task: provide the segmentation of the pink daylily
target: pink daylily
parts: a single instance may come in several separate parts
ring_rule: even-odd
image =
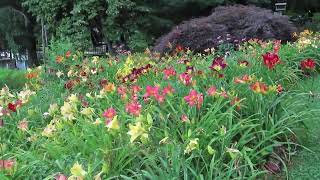
[[[191,107],[197,105],[197,107],[199,110],[203,102],[203,94],[201,93],[197,93],[197,91],[193,90],[191,90],[188,96],[185,96],[184,99]]]

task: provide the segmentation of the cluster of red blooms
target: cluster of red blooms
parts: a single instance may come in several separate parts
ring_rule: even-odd
[[[275,42],[274,40],[273,51],[274,52],[267,52],[266,54],[262,55],[263,57],[263,61],[264,65],[268,67],[268,69],[273,69],[277,64],[281,63],[280,59],[278,55],[279,50],[281,47],[281,42],[280,40],[276,40]]]
[[[315,61],[312,59],[308,59],[301,61],[300,65],[302,70],[314,70],[316,65]]]
[[[143,97],[145,102],[146,102],[151,98],[149,97],[153,97],[160,103],[164,102],[166,95],[173,94],[175,90],[174,89],[170,84],[167,87],[163,88],[162,93],[159,86],[149,86],[149,84],[146,88],[146,92]]]
[[[281,62],[279,56],[275,53],[271,53],[269,52],[263,55],[263,61],[266,66],[270,69],[272,69],[278,64]]]
[[[122,78],[122,82],[125,83],[129,81],[131,82],[135,82],[141,75],[146,73],[152,69],[152,65],[151,64],[147,64],[147,65],[140,68],[134,68],[130,74]]]
[[[167,68],[163,70],[164,78],[166,80],[170,78],[171,77],[176,75],[176,71],[175,70],[173,67],[168,67],[170,68]]]
[[[195,90],[191,90],[189,94],[190,95],[185,96],[184,99],[189,106],[194,107],[192,106],[197,106],[198,109],[200,109],[203,103],[203,94],[201,93],[199,93]]]

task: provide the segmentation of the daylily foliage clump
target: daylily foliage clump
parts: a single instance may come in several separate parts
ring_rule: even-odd
[[[26,76],[30,80],[24,90],[15,94],[5,87],[1,90],[0,107],[0,131],[5,140],[0,142],[1,162],[5,162],[5,166],[0,166],[0,172],[15,179],[31,177],[35,179],[53,178],[72,179],[135,178],[188,178],[193,179],[201,176],[205,179],[257,178],[264,175],[276,150],[280,148],[289,153],[296,142],[294,129],[312,109],[297,101],[291,97],[298,96],[293,87],[304,78],[310,78],[318,72],[319,54],[318,49],[312,47],[320,45],[318,40],[311,45],[303,48],[297,43],[282,45],[277,41],[264,42],[257,40],[250,40],[240,46],[238,51],[231,51],[224,57],[218,51],[211,50],[204,54],[194,54],[185,48],[178,47],[175,53],[161,57],[147,51],[143,54],[109,56],[105,58],[93,57],[86,57],[80,52],[70,50],[60,51],[51,57],[52,61],[48,67],[30,70]],[[286,157],[279,154],[280,159]]]

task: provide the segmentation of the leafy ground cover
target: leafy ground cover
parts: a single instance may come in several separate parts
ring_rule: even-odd
[[[231,49],[225,52],[208,49],[206,54],[194,54],[180,46],[175,48],[175,53],[164,57],[160,57],[147,51],[143,54],[135,54],[112,56],[106,58],[84,57],[81,52],[74,51],[69,44],[52,46],[50,56],[51,61],[48,67],[39,67],[28,71],[25,76],[29,79],[24,90],[15,92],[5,87],[1,90],[1,132],[1,178],[14,179],[182,179],[226,179],[261,178],[271,173],[278,174],[281,170],[288,171],[287,165],[291,160],[291,156],[303,148],[298,144],[303,134],[305,124],[319,115],[319,109],[311,103],[314,96],[308,88],[303,89],[303,81],[313,79],[317,75],[319,59],[319,34],[304,31],[297,42],[281,45],[279,41],[267,42],[251,40],[241,45],[236,52]]]

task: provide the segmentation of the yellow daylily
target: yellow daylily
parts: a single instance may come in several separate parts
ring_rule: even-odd
[[[70,178],[73,177],[73,178],[76,177],[79,179],[83,179],[87,173],[84,169],[83,171],[82,165],[80,165],[77,161],[70,170],[70,171],[72,175]]]
[[[106,126],[108,127],[108,130],[113,130],[111,129],[116,130],[120,129],[119,122],[117,118],[117,116],[116,116],[111,120],[113,121],[108,122]]]
[[[184,154],[188,154],[199,147],[198,141],[200,140],[197,138],[193,139],[191,139],[184,152]]]
[[[130,141],[131,143],[135,141],[138,137],[143,135],[143,133],[144,135],[146,131],[142,126],[141,122],[137,122],[135,125],[129,124],[129,129],[130,129],[128,133],[126,134],[129,134],[131,136]]]

